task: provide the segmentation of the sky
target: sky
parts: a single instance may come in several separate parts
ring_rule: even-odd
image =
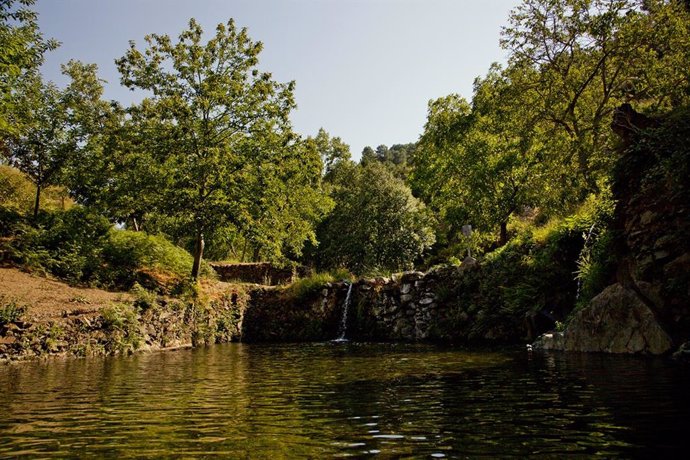
[[[166,34],[176,38],[193,16],[211,34],[218,23],[234,18],[237,26],[247,27],[250,38],[264,43],[259,66],[280,82],[295,81],[297,108],[291,115],[294,129],[302,135],[315,135],[321,127],[350,145],[355,160],[365,146],[415,142],[423,130],[429,100],[455,93],[471,99],[473,79],[486,73],[492,62],[504,62],[508,54],[499,45],[501,27],[506,24],[510,10],[519,4],[521,0],[38,0],[35,6],[43,36],[61,41],[61,48],[48,54],[43,69],[44,77],[61,85],[67,84],[60,72],[60,65],[72,59],[98,64],[100,77],[106,80],[105,97],[130,105],[137,97],[120,84],[114,60],[124,55],[132,39],[143,49],[143,37],[148,33]]]

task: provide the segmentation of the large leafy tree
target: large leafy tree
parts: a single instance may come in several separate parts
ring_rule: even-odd
[[[320,243],[317,254],[320,265],[327,267],[345,267],[357,273],[398,270],[412,268],[414,261],[434,243],[432,219],[422,203],[413,196],[408,186],[400,179],[396,178],[386,166],[376,162],[360,165],[345,161],[334,170],[332,179],[335,208],[328,218],[320,226],[318,234]]]
[[[325,176],[329,175],[336,165],[341,162],[351,160],[351,154],[349,145],[343,142],[341,138],[336,136],[332,137],[321,127],[316,136],[312,139],[313,143],[313,147],[317,149],[323,164],[323,172]]]
[[[96,75],[96,66],[83,64],[78,61],[71,61],[62,68],[63,73],[70,78],[70,82],[66,88],[61,89],[51,83],[44,83],[39,78],[33,79],[30,85],[25,85],[22,90],[23,106],[14,110],[22,118],[22,128],[9,137],[6,143],[9,162],[25,173],[37,185],[34,204],[34,218],[38,215],[42,190],[47,186],[58,183],[68,183],[65,173],[70,164],[74,165],[79,163],[79,152],[90,147],[92,134],[102,129],[102,119],[109,105],[101,101],[102,86]]]
[[[610,171],[611,156],[607,154],[611,139],[608,127],[614,108],[624,102],[637,101],[639,105],[656,110],[679,104],[688,98],[689,81],[687,62],[690,57],[690,16],[681,3],[674,0],[526,0],[511,13],[510,24],[503,31],[503,46],[511,52],[510,63],[514,70],[514,82],[524,93],[531,94],[532,108],[555,141],[549,155],[553,167],[567,169],[577,180],[575,186],[583,192],[597,190],[599,181]]]
[[[299,150],[288,148],[295,140],[290,128],[288,114],[294,106],[293,83],[281,84],[272,80],[271,75],[257,70],[258,58],[263,44],[251,40],[245,28],[238,30],[232,20],[225,24],[219,24],[213,37],[204,44],[202,27],[192,19],[188,29],[182,32],[175,43],[168,35],[150,35],[146,37],[147,48],[142,53],[133,42],[126,55],[116,61],[126,87],[148,91],[150,95],[132,110],[132,117],[140,120],[141,148],[150,154],[164,175],[160,206],[161,212],[185,224],[195,240],[194,263],[191,276],[197,278],[204,247],[204,233],[231,224],[243,229],[253,218],[252,208],[261,198],[262,188],[256,186],[257,182],[277,180],[272,170],[263,165],[281,164],[284,155]]]
[[[21,116],[23,107],[31,102],[27,97],[27,92],[32,93],[31,87],[36,85],[40,78],[39,70],[46,52],[57,47],[58,43],[53,40],[46,40],[39,31],[36,13],[29,8],[34,4],[34,0],[0,0],[0,133],[1,137],[16,135],[20,133],[25,121]]]
[[[294,259],[300,256],[305,241],[316,244],[315,227],[333,207],[332,201],[322,189],[322,169],[321,152],[312,139],[297,141],[281,149],[280,155],[256,165],[256,171],[250,178],[250,193],[251,201],[243,220],[237,229],[242,237],[253,250],[253,259],[283,262],[287,259]]]
[[[74,149],[76,145],[75,138],[70,128],[70,122],[66,105],[66,93],[50,83],[45,84],[38,80],[31,88],[27,88],[23,98],[27,105],[23,109],[23,115],[24,125],[21,134],[17,134],[8,139],[6,143],[6,154],[11,165],[16,167],[26,174],[36,186],[33,213],[34,219],[37,218],[40,207],[41,192],[46,186],[54,184],[58,178],[69,155]]]
[[[457,236],[462,225],[469,224],[485,232],[493,232],[499,228],[499,243],[504,244],[507,240],[507,225],[509,217],[526,206],[547,202],[544,197],[549,195],[549,178],[542,160],[543,137],[537,128],[525,97],[512,82],[510,73],[495,64],[485,78],[476,80],[472,105],[458,95],[453,95],[430,102],[427,124],[417,146],[412,181],[415,191],[429,203],[445,224],[446,237],[451,241]]]

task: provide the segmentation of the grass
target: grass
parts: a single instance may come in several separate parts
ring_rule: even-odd
[[[352,274],[348,271],[344,269],[338,269],[327,272],[316,273],[308,277],[299,279],[287,287],[287,291],[292,297],[300,299],[310,296],[315,292],[323,288],[325,284],[340,281],[352,281]]]

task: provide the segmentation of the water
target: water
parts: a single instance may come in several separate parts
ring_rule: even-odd
[[[688,431],[690,373],[688,369],[654,359],[589,355],[530,355],[525,352],[465,352],[427,346],[343,344],[300,345],[221,345],[202,349],[140,355],[124,358],[88,359],[0,366],[0,457],[129,457],[312,458],[362,456],[433,458],[522,457],[533,455],[548,458],[604,456],[671,458],[685,457],[690,446]]]
[[[340,332],[339,337],[334,341],[339,342],[346,342],[347,340],[346,336],[347,330],[348,311],[351,300],[351,295],[353,284],[350,282],[347,292],[343,307],[343,314],[341,320]]]

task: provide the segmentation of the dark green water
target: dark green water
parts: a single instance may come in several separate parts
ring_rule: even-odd
[[[378,455],[382,457],[449,458],[499,457],[536,455],[546,458],[577,456],[675,458],[686,455],[690,446],[690,372],[685,368],[654,359],[589,355],[466,352],[423,346],[373,344],[251,345],[231,344],[200,349],[117,358],[59,361],[0,366],[0,457],[130,457],[311,458]]]

